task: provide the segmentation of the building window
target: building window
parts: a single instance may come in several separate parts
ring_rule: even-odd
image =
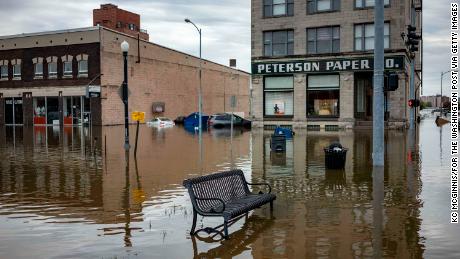
[[[340,85],[339,80],[339,74],[333,75],[314,75],[308,76],[307,97],[307,117],[339,117],[339,89]]]
[[[0,68],[0,79],[3,80],[8,80],[8,65],[1,65]]]
[[[340,52],[340,26],[335,26],[333,27],[327,27],[315,28],[307,29],[307,54],[330,53],[336,53]]]
[[[355,25],[354,31],[355,37],[355,50],[360,51],[373,50],[374,48],[374,24],[358,24],[360,25]],[[389,48],[390,46],[390,27],[389,23],[385,23],[384,26],[384,48]]]
[[[86,60],[80,60],[78,63],[78,76],[81,77],[87,77],[88,75],[88,61]]]
[[[128,28],[131,30],[135,30],[135,25],[133,24],[129,24]]]
[[[284,76],[280,77],[264,77],[264,116],[277,116],[281,117],[286,116],[293,116],[294,112],[293,89],[293,84],[294,80],[293,76]]]
[[[36,57],[32,59],[32,61],[34,69],[34,79],[42,79],[43,77],[43,57]]]
[[[43,77],[43,63],[35,63],[34,66],[34,73],[36,78],[41,77]]]
[[[264,56],[279,56],[294,55],[294,35],[293,30],[285,30],[283,31],[270,31],[264,32]]]
[[[375,5],[375,0],[355,0],[355,8],[365,8],[374,7]],[[384,4],[385,6],[389,6],[390,2],[390,0],[384,0]]]
[[[308,14],[312,14],[321,12],[336,11],[340,10],[340,0],[307,0],[307,10]]]
[[[72,77],[72,61],[64,61],[63,64],[63,76],[66,77]]]
[[[16,64],[14,65],[13,66],[13,78],[19,79],[20,77],[21,79],[21,64]]]
[[[48,63],[48,78],[57,78],[57,63],[55,62],[50,62],[52,63]]]
[[[293,16],[294,14],[294,0],[263,0],[264,2],[264,17],[289,16]]]
[[[122,28],[122,22],[120,21],[119,20],[116,24],[116,28]]]

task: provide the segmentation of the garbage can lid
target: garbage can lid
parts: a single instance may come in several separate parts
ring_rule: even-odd
[[[329,149],[336,150],[342,150],[343,148],[343,147],[340,143],[336,142],[335,142],[331,144],[330,143]]]

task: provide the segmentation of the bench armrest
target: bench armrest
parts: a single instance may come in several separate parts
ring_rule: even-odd
[[[213,211],[213,208],[211,208],[212,212],[221,213],[224,211],[225,211],[225,204],[223,200],[218,198],[201,198],[195,197],[196,200],[202,200],[207,201],[205,200],[209,201],[216,200],[222,203],[222,211],[218,212],[217,211]]]
[[[251,185],[264,185],[268,186],[269,190],[268,193],[271,193],[271,186],[267,183],[252,183],[246,182],[246,184]]]

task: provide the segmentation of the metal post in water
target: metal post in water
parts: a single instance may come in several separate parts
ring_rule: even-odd
[[[383,225],[384,211],[383,207],[384,201],[384,168],[380,166],[374,166],[372,174],[372,203],[373,213],[372,234],[372,238],[373,258],[382,258],[383,232]]]
[[[107,156],[107,142],[106,135],[104,135],[104,152],[106,158]]]
[[[410,68],[409,89],[409,95],[410,99],[414,100],[416,99],[415,92],[415,56],[411,53],[410,60]],[[409,129],[412,130],[415,128],[415,117],[416,107],[410,107],[409,120]],[[411,26],[415,26],[415,8],[411,2],[410,18],[411,20]]]
[[[137,122],[136,132],[135,143],[134,157],[136,157],[137,153],[138,140],[139,128],[139,119]]]
[[[128,99],[128,71],[127,73],[128,67],[128,62],[127,57],[129,48],[129,44],[125,41],[121,42],[121,47],[123,54],[124,69],[123,70],[124,74],[124,78],[122,86],[124,108],[125,122],[125,142],[124,147],[126,151],[129,151],[130,146],[129,143],[129,130]]]
[[[373,152],[372,157],[374,166],[384,166],[384,133],[385,129],[384,120],[384,0],[376,0],[374,10],[374,27],[375,31],[374,52],[374,64],[373,107]]]
[[[199,34],[199,85],[198,98],[199,98],[198,102],[199,108],[198,106],[199,112],[199,141],[199,145],[200,165],[200,174],[202,170],[202,111],[202,60],[202,31],[197,25],[193,23],[190,19],[186,18],[184,21],[193,25],[197,30]]]

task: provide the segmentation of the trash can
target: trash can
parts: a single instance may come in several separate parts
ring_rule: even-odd
[[[286,137],[286,139],[292,139],[292,138],[294,134],[294,133],[291,129],[287,128],[283,128],[279,126],[277,126],[274,131],[274,135],[285,135]]]
[[[286,136],[284,135],[277,135],[273,134],[271,137],[270,147],[272,151],[279,152],[285,152],[286,148]]]
[[[331,169],[342,169],[345,167],[346,159],[346,154],[348,149],[341,147],[343,146],[339,143],[333,143],[329,146],[330,147],[324,148],[325,156],[325,164],[326,168]]]

